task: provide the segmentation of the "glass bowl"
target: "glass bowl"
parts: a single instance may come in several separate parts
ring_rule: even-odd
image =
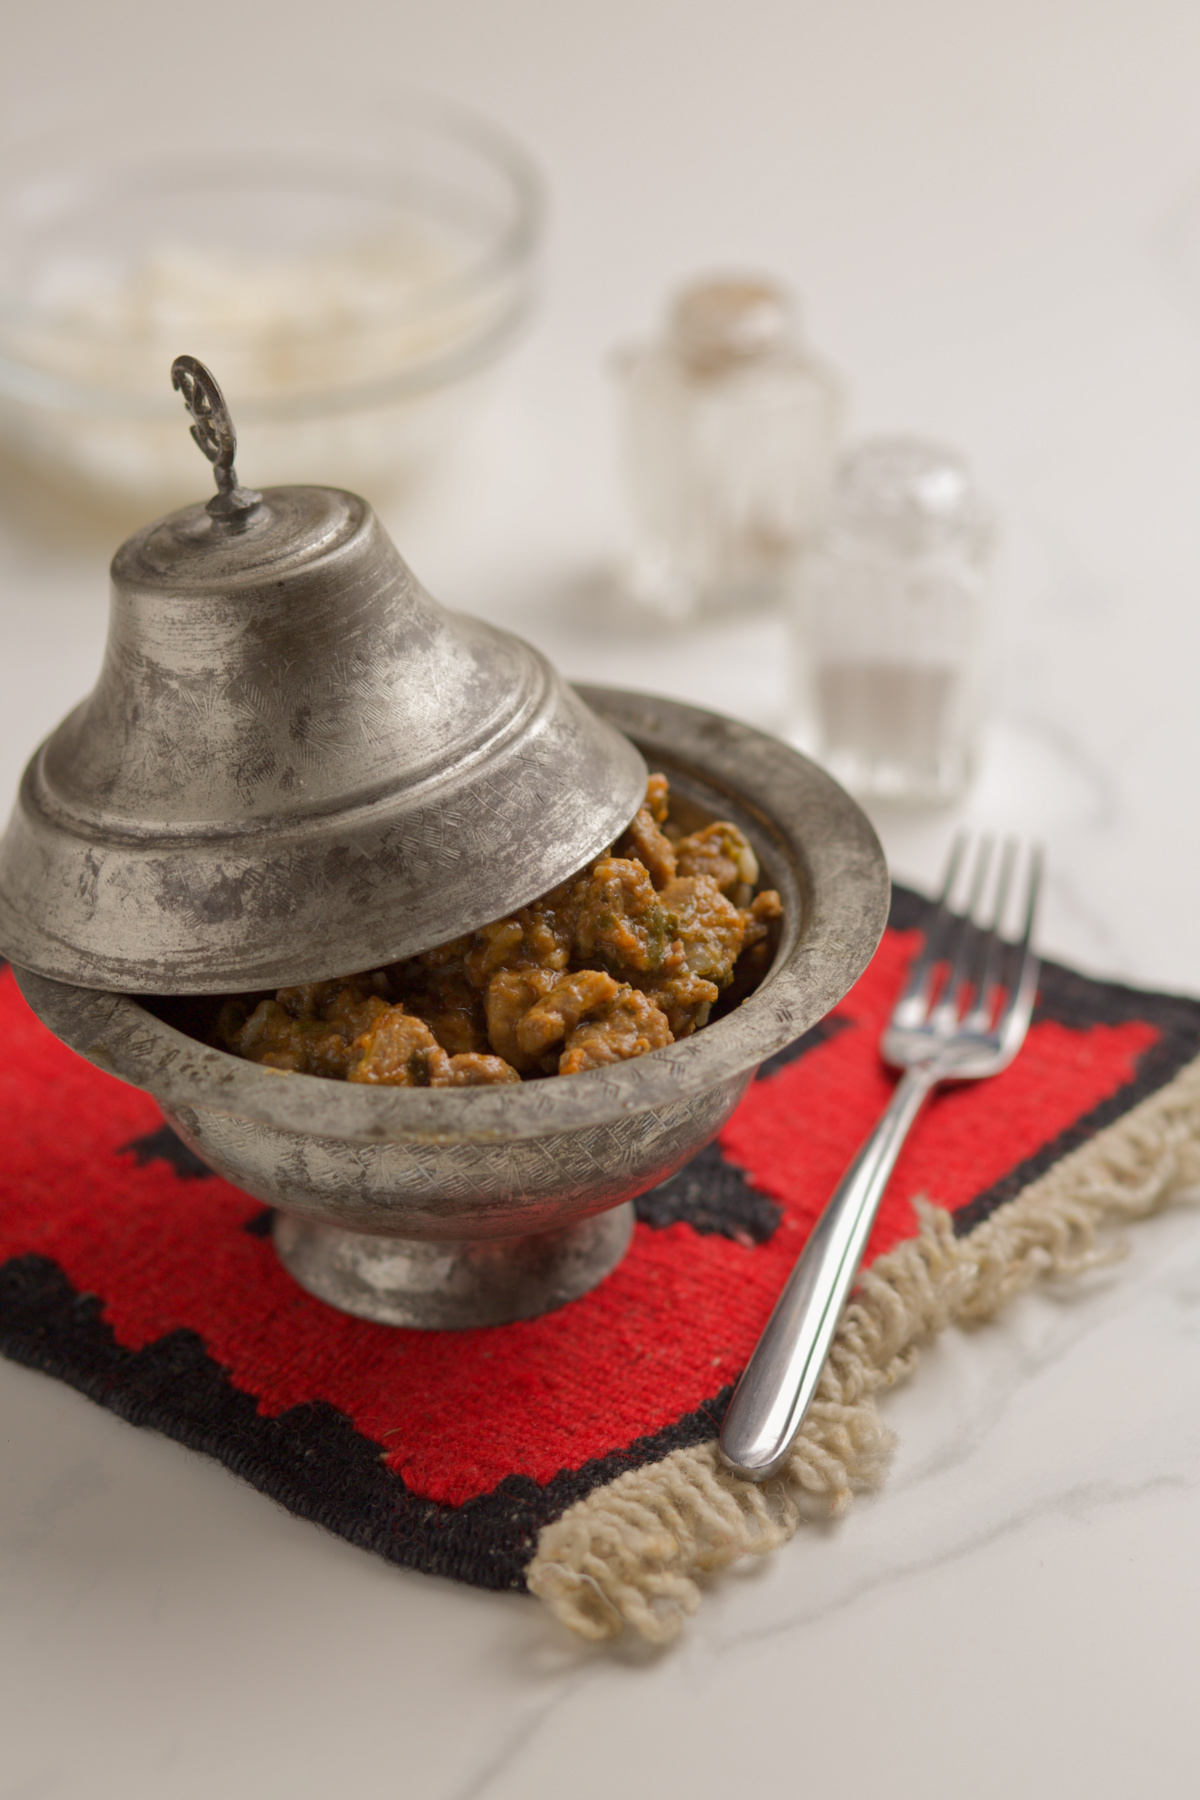
[[[0,449],[55,483],[118,503],[139,518],[196,497],[202,476],[168,372],[174,355],[186,350],[210,364],[222,384],[239,432],[239,467],[252,486],[321,480],[378,494],[404,484],[445,440],[479,390],[479,379],[512,343],[531,308],[542,219],[540,180],[528,159],[502,132],[466,110],[416,97],[289,93],[271,99],[257,92],[207,108],[141,96],[134,108],[75,96],[56,124],[39,108],[38,130],[12,133],[0,147]]]

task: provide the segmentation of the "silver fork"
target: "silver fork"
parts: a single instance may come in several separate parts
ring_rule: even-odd
[[[952,895],[969,859],[967,839],[960,835],[953,845],[937,911],[880,1043],[883,1060],[904,1072],[877,1127],[855,1157],[805,1245],[735,1391],[720,1433],[721,1458],[735,1473],[754,1481],[766,1481],[783,1468],[809,1407],[898,1153],[927,1096],[942,1082],[980,1079],[1000,1072],[1012,1061],[1026,1036],[1036,994],[1039,966],[1031,945],[1041,873],[1041,850],[1031,851],[1020,909],[1020,938],[1011,943],[1001,935],[1020,858],[1016,843],[1006,842],[994,884],[988,882],[994,846],[985,838],[973,856],[965,912],[951,910]]]

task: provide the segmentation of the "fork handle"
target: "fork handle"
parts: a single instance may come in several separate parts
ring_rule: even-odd
[[[720,1434],[721,1460],[737,1474],[759,1483],[777,1474],[786,1462],[816,1388],[844,1306],[856,1276],[886,1185],[908,1132],[938,1078],[931,1070],[913,1067],[905,1071],[873,1133],[862,1146],[821,1215],[793,1269],[731,1400]]]

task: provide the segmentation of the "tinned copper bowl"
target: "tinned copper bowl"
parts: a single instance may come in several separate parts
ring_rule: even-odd
[[[70,1047],[106,1071],[150,1093],[181,1137],[218,1174],[277,1209],[273,1237],[282,1262],[302,1285],[335,1307],[383,1322],[433,1328],[487,1325],[538,1314],[589,1290],[619,1262],[633,1229],[632,1200],[669,1177],[717,1134],[761,1064],[824,1017],[866,968],[884,928],[890,890],[884,856],[870,824],[855,803],[820,769],[773,737],[710,712],[651,696],[585,687],[589,705],[630,737],[687,809],[740,825],[759,856],[763,883],[780,893],[784,915],[774,962],[755,991],[693,1036],[634,1060],[571,1076],[466,1090],[407,1089],[352,1084],[257,1066],[198,1041],[170,1024],[160,1003],[77,987],[17,970],[20,987],[38,1016]]]

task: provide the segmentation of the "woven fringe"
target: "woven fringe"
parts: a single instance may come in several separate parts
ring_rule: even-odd
[[[791,1538],[806,1512],[844,1513],[855,1491],[880,1482],[894,1441],[879,1415],[876,1396],[912,1370],[922,1343],[951,1324],[989,1319],[1014,1296],[1040,1278],[1076,1276],[1122,1255],[1125,1246],[1105,1229],[1145,1217],[1200,1180],[1200,1063],[1197,1058],[1168,1085],[1062,1160],[962,1239],[955,1236],[949,1212],[919,1200],[919,1234],[880,1258],[862,1275],[855,1299],[847,1308],[814,1401],[782,1476],[760,1487],[734,1475],[720,1463],[715,1441],[677,1452],[599,1488],[541,1531],[527,1586],[570,1628],[589,1640],[609,1639],[628,1627],[657,1644],[671,1640],[702,1598],[696,1578],[748,1555],[762,1555]]]

